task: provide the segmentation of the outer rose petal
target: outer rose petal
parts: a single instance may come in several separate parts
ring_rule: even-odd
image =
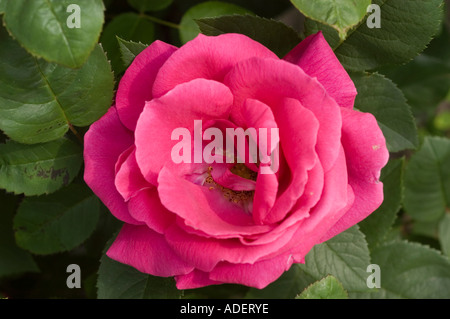
[[[131,266],[142,272],[156,276],[165,277],[186,274],[192,271],[193,267],[187,264],[177,256],[167,244],[163,236],[151,230],[145,226],[136,226],[125,224],[122,228],[119,234],[107,252],[107,256],[117,261]]]
[[[119,116],[122,122],[129,129],[134,131],[138,119],[145,105],[145,101],[149,101],[153,98],[152,91],[153,83],[160,68],[166,61],[178,48],[160,41],[155,41],[138,55],[130,66],[126,71],[119,84],[116,99],[116,105]]]
[[[379,180],[381,170],[386,164],[389,158],[389,153],[386,147],[385,139],[380,129],[374,116],[369,113],[362,113],[354,110],[342,109],[343,121],[343,128],[342,143],[346,155],[349,179],[349,184],[353,189],[355,196],[355,200],[353,205],[350,209],[334,226],[322,240],[326,240],[334,236],[359,222],[364,219],[378,208],[381,204],[383,200],[383,185]]]
[[[320,83],[324,86],[329,95],[334,98],[339,105],[343,107],[352,109],[357,92],[353,82],[335,55],[333,51],[323,36],[322,31],[308,37],[299,44],[289,53],[283,59],[301,67],[306,73],[312,77],[316,77]]]
[[[153,96],[159,97],[165,94],[179,84],[187,82],[199,78],[214,80],[221,82],[230,68],[238,62],[253,57],[270,58],[279,59],[276,55],[261,44],[241,34],[233,34],[229,33],[213,37],[199,34],[196,38],[182,46],[163,66],[156,78],[153,90]]]
[[[294,261],[291,255],[288,253],[266,260],[257,262],[253,264],[232,264],[224,262],[218,265],[210,272],[209,276],[212,280],[240,284],[260,289],[264,288],[282,275],[282,273],[289,269]]]
[[[117,114],[115,107],[111,107],[103,117],[91,125],[89,130],[85,135],[85,144],[84,153],[85,167],[84,178],[87,184],[109,209],[115,217],[129,224],[141,224],[130,216],[125,201],[116,189],[114,184],[115,176],[115,166],[119,156],[133,144],[133,134],[122,125]]]
[[[209,274],[207,272],[203,272],[199,270],[195,269],[194,271],[188,274],[175,277],[176,285],[179,290],[199,288],[211,285],[215,285],[222,284],[222,282],[214,281],[209,278]]]
[[[194,126],[194,121],[197,120],[207,121],[213,119],[228,118],[233,98],[232,94],[226,86],[220,83],[214,81],[202,79],[197,79],[190,82],[181,84],[162,97],[151,101],[147,103],[139,119],[135,133],[136,157],[138,164],[145,179],[154,185],[157,185],[158,174],[166,161],[171,161],[171,150],[178,142],[171,139],[172,132],[179,127],[188,128],[192,133]]]

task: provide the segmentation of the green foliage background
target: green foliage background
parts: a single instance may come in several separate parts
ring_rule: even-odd
[[[450,298],[450,12],[442,0],[305,1],[301,0],[234,0],[222,1],[176,0],[0,0],[0,148],[0,297],[17,298],[297,298],[301,299],[332,298]],[[233,32],[242,33],[262,43],[282,57],[305,37],[321,30],[336,54],[351,76],[359,92],[355,104],[356,109],[374,114],[386,138],[391,160],[382,172],[385,200],[380,208],[360,224],[316,247],[307,255],[305,264],[295,265],[278,280],[262,290],[236,285],[223,285],[178,292],[172,279],[152,277],[108,258],[103,254],[120,225],[83,181],[83,136],[91,124],[101,117],[112,104],[117,83],[135,56],[156,39],[180,46],[200,32],[211,35]],[[78,4],[82,11],[80,30],[65,28],[68,4]],[[81,265],[82,289],[68,289],[66,267],[71,264]],[[368,29],[366,21],[370,16],[366,9],[371,2],[381,7],[381,29]],[[381,288],[368,288],[367,279],[371,273],[366,267],[375,263],[381,268]]]

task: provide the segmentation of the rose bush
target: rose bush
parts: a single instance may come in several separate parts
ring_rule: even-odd
[[[85,137],[85,181],[115,216],[125,224],[107,253],[109,257],[153,276],[175,277],[178,289],[187,289],[222,283],[233,283],[262,288],[275,280],[294,263],[301,263],[312,247],[334,236],[361,221],[376,209],[383,201],[383,185],[379,181],[380,171],[389,160],[385,140],[374,116],[352,109],[357,92],[355,87],[322,35],[318,33],[306,38],[282,60],[262,45],[241,34],[226,34],[215,37],[201,35],[179,48],[157,40],[137,56],[120,81],[114,106],[98,121],[91,126]],[[172,149],[178,142],[170,137],[175,128],[186,128],[193,133],[195,120],[202,120],[203,128],[213,127],[225,132],[225,128],[279,128],[279,170],[274,174],[259,174],[263,164],[174,163],[171,156]]]

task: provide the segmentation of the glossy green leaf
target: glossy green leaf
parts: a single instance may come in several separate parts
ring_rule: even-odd
[[[402,201],[402,186],[404,162],[403,159],[390,160],[390,161],[382,170],[380,179],[383,184],[384,201],[380,207],[359,224],[361,230],[365,235],[370,248],[383,241],[386,237],[397,216],[397,214],[401,207]]]
[[[352,0],[317,0],[313,1],[307,0],[291,0],[294,6],[307,17],[309,18],[331,26],[339,32],[341,38],[344,39],[349,29],[358,24],[363,19],[366,14],[368,6],[371,4],[371,0],[360,0],[356,1]]]
[[[316,282],[308,287],[300,294],[295,299],[348,299],[348,295],[340,282],[334,277],[330,275]]]
[[[128,41],[122,39],[118,37],[117,40],[118,40],[121,54],[121,57],[123,64],[126,68],[132,63],[136,56],[140,53],[146,48],[149,47],[147,46],[149,45],[138,42]]]
[[[113,78],[108,61],[101,47],[97,46],[83,67],[75,70],[63,67],[53,63],[48,63],[41,59],[37,59],[29,54],[16,42],[9,37],[4,29],[0,27],[0,128],[12,139],[18,142],[27,144],[47,142],[62,137],[68,130],[70,125],[79,126],[88,126],[102,116],[111,105],[113,93]]]
[[[128,0],[128,3],[134,8],[140,12],[154,11],[158,11],[162,10],[166,8],[172,4],[173,0]]]
[[[424,50],[434,36],[438,33],[443,15],[443,0],[373,0],[372,3],[380,7],[380,28],[369,28],[366,20],[374,18],[369,13],[359,25],[349,30],[345,41],[339,41],[338,32],[328,26],[318,23],[306,23],[308,35],[319,30],[323,30],[326,37],[339,59],[346,69],[356,71],[373,70],[384,66],[397,65],[408,62]]]
[[[224,15],[241,14],[251,13],[250,11],[237,5],[225,2],[215,1],[208,1],[196,5],[190,8],[183,16],[180,23],[180,27],[179,32],[182,43],[186,43],[196,37],[200,32],[199,28],[195,21],[195,20],[205,18],[215,17]]]
[[[450,209],[445,215],[441,221],[439,222],[438,231],[439,239],[441,247],[442,252],[447,256],[450,257]]]
[[[358,74],[351,75],[358,92],[355,102],[355,108],[363,112],[367,112],[371,113],[375,116],[382,131],[386,139],[387,147],[390,152],[395,152],[407,149],[415,149],[418,145],[418,138],[416,125],[409,106],[401,90],[397,88],[393,82],[379,74]]]
[[[119,37],[128,40],[149,44],[154,41],[154,24],[143,16],[133,13],[125,13],[117,16],[107,25],[102,34],[101,38],[101,42],[110,60],[116,75],[125,70],[125,67],[122,61],[121,56],[120,47],[116,37]]]
[[[16,143],[11,141],[5,144],[0,144],[0,187],[14,193],[19,194],[23,193],[28,196],[38,195],[51,193],[71,183],[71,182],[79,172],[83,159],[81,147],[77,144],[68,139],[63,138],[51,142],[40,144],[28,145]]]
[[[350,296],[357,293],[370,291],[365,283],[369,274],[366,272],[367,266],[371,264],[370,259],[368,246],[363,233],[359,229],[357,225],[323,243],[315,246],[305,257],[305,264],[294,264],[289,271],[284,274],[276,281],[263,289],[251,289],[246,296],[248,298],[293,298],[313,283],[326,277],[331,274],[338,279]]]
[[[2,207],[0,214],[0,278],[7,276],[28,272],[36,272],[40,270],[29,253],[19,248],[15,242],[13,229],[12,228],[13,215],[14,215],[18,198],[11,195],[7,195],[4,191],[0,191],[0,202]]]
[[[403,241],[398,241],[379,246],[371,252],[372,263],[379,265],[381,274],[380,280],[381,288],[375,292],[368,294],[359,294],[358,298],[395,299],[405,298],[412,299],[450,299],[450,263],[449,259],[443,256],[437,251],[416,243],[411,243]]]
[[[28,197],[23,200],[14,219],[14,226],[16,242],[21,247],[36,254],[49,254],[66,251],[70,250],[78,246],[88,238],[94,230],[98,222],[100,205],[98,198],[85,185],[71,184],[70,186],[62,189],[50,195],[34,197]]]
[[[308,253],[305,259],[305,264],[298,264],[298,267],[315,280],[319,280],[331,274],[340,281],[351,297],[353,293],[365,292],[369,290],[366,283],[368,275],[367,271],[367,266],[371,264],[368,246],[364,234],[360,231],[358,226],[354,226],[346,231],[319,245],[314,246],[312,250]]]
[[[86,62],[99,38],[104,20],[104,8],[102,0],[15,0],[6,2],[4,20],[5,24],[12,35],[30,52],[37,57],[41,57],[51,62],[55,62],[69,67],[76,68],[80,67]],[[71,24],[75,22],[79,13],[79,29]],[[73,4],[79,7],[68,7]]]
[[[274,52],[281,58],[283,57],[298,44],[301,42],[301,37],[294,29],[278,21],[249,15],[230,15],[214,18],[205,18],[196,20],[202,33],[207,35],[214,36],[226,33],[238,33],[243,34],[264,45]]]
[[[182,292],[176,288],[174,278],[169,278],[157,277],[142,273],[130,266],[118,262],[111,259],[104,253],[100,261],[100,267],[98,272],[97,289],[97,298],[102,299],[178,299],[182,297]],[[106,246],[109,247],[112,241]]]
[[[438,220],[443,217],[446,209],[450,209],[450,139],[435,137],[426,137],[420,150],[412,156],[406,167],[404,182],[404,207],[409,215],[415,220],[429,222]]]

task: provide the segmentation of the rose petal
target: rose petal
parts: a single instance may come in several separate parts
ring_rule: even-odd
[[[269,284],[273,282],[278,278],[286,271],[290,268],[293,262],[293,257],[289,254],[284,254],[274,258],[254,263],[255,264],[234,264],[222,262],[218,265],[210,272],[209,277],[215,281],[240,284],[261,289],[265,288]]]
[[[146,181],[142,175],[136,161],[135,154],[135,146],[133,145],[128,149],[121,154],[116,164],[116,171],[115,184],[117,191],[121,194],[125,201],[128,201],[131,197],[135,196],[136,193],[145,188],[154,187]]]
[[[330,238],[352,226],[364,219],[377,209],[383,201],[383,185],[379,180],[381,170],[386,164],[389,158],[389,154],[386,145],[385,139],[380,129],[374,116],[369,113],[364,113],[352,110],[342,109],[343,121],[343,125],[342,144],[344,148],[347,160],[349,182],[355,194],[355,200],[353,205],[350,209],[336,224],[328,233],[324,239]]]
[[[311,111],[320,124],[317,139],[316,151],[326,173],[333,166],[339,154],[341,130],[341,115],[339,105],[326,92],[322,85],[316,80],[307,75],[301,68],[286,61],[271,59],[253,58],[236,64],[223,81],[231,90],[235,98],[231,118],[238,125],[243,125],[245,121],[240,111],[245,101],[249,98],[257,99],[271,107],[278,123],[276,108],[286,97],[298,100],[303,107]]]
[[[145,105],[145,101],[149,101],[153,99],[152,90],[153,84],[160,68],[166,61],[178,48],[157,40],[144,50],[135,58],[133,62],[126,71],[119,84],[116,97],[116,105],[119,116],[123,124],[134,132],[137,121]]]
[[[216,265],[222,261],[238,264],[244,263],[248,263],[252,264],[265,259],[272,258],[273,255],[279,255],[278,251],[291,241],[292,237],[296,231],[296,228],[291,227],[284,232],[277,240],[264,245],[243,246],[237,239],[226,239],[208,238],[185,232],[176,225],[171,225],[165,233],[166,239],[171,248],[184,260],[198,269],[207,272],[211,271]]]
[[[194,39],[184,45],[175,53],[171,57],[163,66],[157,75],[153,89],[153,96],[160,97],[178,85],[199,78],[214,80],[221,82],[228,71],[233,65],[240,61],[253,57],[271,58],[278,59],[276,55],[261,44],[241,34],[235,34],[230,33],[212,37],[200,34]]]
[[[252,216],[246,213],[242,206],[231,202],[224,196],[221,190],[217,189],[211,189],[206,186],[197,185],[183,178],[180,170],[186,169],[186,164],[178,164],[171,167],[165,166],[161,171],[158,178],[158,192],[162,202],[165,207],[183,219],[188,226],[218,238],[237,238],[248,235],[265,233],[274,227],[265,225],[254,225]]]
[[[306,73],[312,77],[316,77],[320,83],[324,86],[328,94],[335,99],[338,104],[342,107],[352,109],[354,104],[355,99],[357,92],[353,82],[344,68],[323,36],[322,31],[310,36],[305,39],[299,44],[289,53],[283,59],[301,67]]]
[[[150,274],[156,276],[165,277],[186,274],[192,271],[193,267],[188,264],[177,256],[167,244],[163,236],[153,231],[145,226],[137,226],[125,224],[122,228],[119,234],[107,252],[107,256],[121,263],[129,265],[144,273]]]
[[[222,84],[214,81],[202,79],[198,79],[180,85],[159,99],[155,99],[147,103],[138,122],[135,134],[136,156],[137,162],[146,180],[156,186],[158,174],[166,161],[171,160],[171,153],[172,149],[178,142],[171,139],[172,133],[176,128],[188,128],[192,133],[194,126],[194,121],[199,120],[206,121],[212,119],[227,118],[230,111],[233,98],[228,88]]]
[[[85,167],[84,178],[87,184],[108,208],[115,217],[129,224],[140,224],[135,220],[129,215],[126,203],[115,187],[115,166],[119,156],[133,144],[133,134],[123,126],[118,117],[115,107],[111,107],[103,117],[91,125],[84,138],[84,153]]]
[[[196,269],[190,273],[185,275],[175,276],[176,284],[177,288],[181,290],[188,289],[192,289],[204,287],[206,286],[222,284],[221,282],[214,281],[209,278],[209,274],[207,272],[203,272]]]
[[[142,190],[135,195],[128,203],[128,207],[130,215],[137,220],[143,222],[151,229],[161,234],[163,234],[168,227],[175,222],[175,215],[163,206],[160,200],[156,187],[155,187]]]
[[[290,169],[292,176],[289,186],[285,189],[283,193],[279,194],[275,203],[271,210],[266,213],[258,222],[266,224],[275,223],[281,221],[292,208],[299,199],[303,193],[308,179],[308,172],[315,166],[318,159],[315,151],[318,132],[319,130],[319,123],[312,112],[302,106],[297,100],[291,99],[284,99],[282,103],[275,108],[275,114],[280,130],[280,139],[283,144],[283,152]]]

